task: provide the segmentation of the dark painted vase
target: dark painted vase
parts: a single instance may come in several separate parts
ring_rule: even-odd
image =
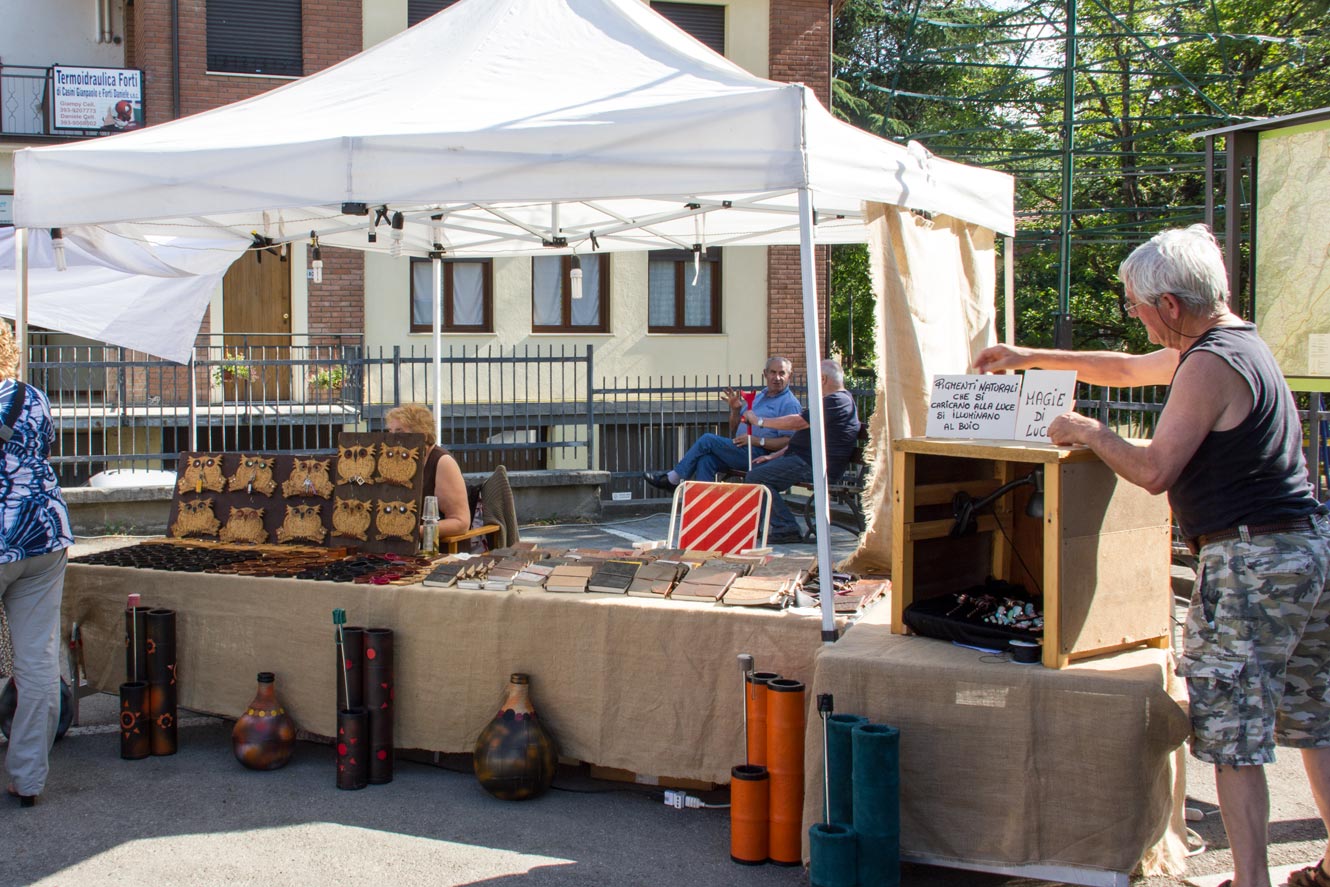
[[[529,692],[529,676],[515,672],[511,676],[498,712],[494,718],[482,731],[477,741],[474,756],[474,769],[480,783],[491,795],[503,800],[523,800],[539,796],[548,789],[554,776],[558,753],[554,738],[539,720],[532,705]]]
[[[237,759],[248,768],[258,770],[275,770],[287,764],[294,748],[296,730],[294,721],[286,712],[275,694],[274,673],[262,672],[257,675],[258,687],[256,695],[234,726],[232,736],[233,750]]]

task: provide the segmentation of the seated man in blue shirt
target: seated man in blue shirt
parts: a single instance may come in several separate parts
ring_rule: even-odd
[[[742,416],[746,403],[741,391],[727,387],[721,396],[729,402],[730,437],[708,433],[699,438],[673,469],[667,472],[646,472],[644,476],[649,485],[671,492],[682,480],[712,481],[722,469],[749,469],[749,443],[758,455],[781,450],[786,446],[793,431],[769,429],[751,426]],[[763,372],[766,388],[756,393],[751,408],[752,422],[799,414],[801,409],[799,402],[789,389],[792,364],[787,358],[770,357]]]
[[[793,514],[781,495],[795,483],[811,483],[813,474],[809,412],[805,409],[797,415],[762,422],[764,430],[772,425],[794,433],[784,450],[756,458],[745,479],[747,483],[764,483],[771,491],[773,499],[767,540],[768,544],[788,544],[806,541]],[[853,455],[861,425],[853,398],[844,386],[844,373],[838,362],[829,359],[821,361],[820,370],[823,394],[822,415],[828,483],[835,483],[843,474]]]

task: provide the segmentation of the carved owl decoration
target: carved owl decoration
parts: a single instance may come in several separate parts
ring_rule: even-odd
[[[178,538],[193,536],[215,536],[221,526],[213,511],[213,499],[210,497],[205,499],[181,500],[176,520],[171,527],[171,536]]]
[[[330,459],[296,458],[291,475],[281,486],[284,497],[305,496],[316,496],[327,499],[332,493],[334,487],[329,477]]]
[[[416,516],[418,507],[415,501],[399,501],[380,500],[376,510],[376,530],[380,538],[399,538],[408,542],[414,542],[416,538],[417,523]]]
[[[350,499],[336,498],[332,520],[334,535],[366,541],[371,519],[372,502]]]
[[[263,523],[265,509],[245,507],[232,507],[227,522],[222,528],[219,537],[221,542],[265,543],[269,537]]]
[[[276,488],[276,483],[273,477],[273,469],[275,460],[271,457],[256,455],[242,455],[235,473],[230,477],[228,487],[229,491],[245,490],[252,495],[256,492],[264,496],[270,496]]]
[[[419,452],[419,447],[410,448],[384,443],[377,464],[377,474],[374,478],[374,482],[384,482],[411,488],[415,477]]]
[[[225,485],[225,479],[222,472],[222,457],[218,454],[194,454],[187,457],[184,471],[178,480],[177,489],[179,493],[191,492],[200,493],[205,489],[216,492],[223,492]]]
[[[376,444],[339,447],[337,468],[338,484],[353,483],[359,485],[372,482],[375,465]]]
[[[311,504],[309,505],[287,505],[285,518],[276,532],[278,542],[305,541],[322,543],[327,533],[322,523],[321,514],[322,505]]]

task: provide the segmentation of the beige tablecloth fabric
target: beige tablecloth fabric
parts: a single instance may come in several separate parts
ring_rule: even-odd
[[[236,718],[254,695],[256,672],[275,671],[277,693],[302,729],[330,737],[334,732],[336,670],[331,609],[345,608],[349,624],[390,628],[395,631],[396,746],[448,752],[470,752],[479,733],[495,713],[510,672],[529,673],[535,708],[551,729],[564,756],[647,775],[728,783],[730,768],[742,757],[741,680],[736,654],[749,651],[759,667],[808,681],[821,636],[817,617],[754,609],[610,596],[475,591],[414,586],[375,586],[172,572],[71,564],[66,575],[62,626],[79,621],[90,680],[97,689],[115,693],[124,677],[124,609],[127,593],[139,592],[143,605],[177,610],[179,705],[192,710]]]
[[[814,701],[816,693],[833,693],[836,712],[856,714],[900,728],[901,850],[974,865],[1061,865],[1129,873],[1140,863],[1147,874],[1179,873],[1186,864],[1179,747],[1189,733],[1188,717],[1169,692],[1176,683],[1167,650],[1139,649],[1088,660],[1062,670],[997,661],[992,656],[933,639],[890,634],[888,609],[879,606],[817,657],[806,735],[805,825],[822,820],[822,729]]]

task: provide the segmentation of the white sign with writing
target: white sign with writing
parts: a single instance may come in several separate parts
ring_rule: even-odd
[[[954,438],[1011,439],[1015,436],[1017,409],[1022,382],[1019,375],[939,375],[934,378],[931,390],[926,432],[928,437]]]
[[[1072,371],[1026,370],[1020,393],[1020,403],[1016,418],[1015,439],[1049,443],[1047,430],[1054,418],[1075,408],[1076,373]]]
[[[101,130],[108,133],[120,132],[139,128],[144,125],[143,104],[143,76],[141,70],[61,66],[52,67],[53,125],[55,129]]]

